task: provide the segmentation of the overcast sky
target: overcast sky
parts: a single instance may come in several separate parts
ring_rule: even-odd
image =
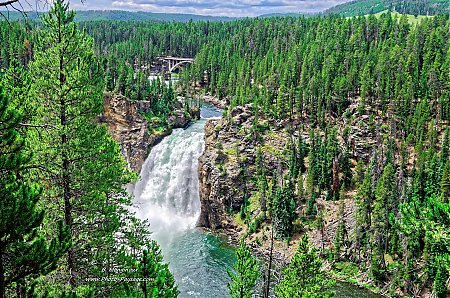
[[[231,16],[237,17],[248,16],[254,16],[271,13],[310,13],[319,12],[331,7],[350,0],[85,0],[83,5],[79,0],[71,0],[71,8],[77,10],[90,10],[94,9],[103,10],[122,10],[143,11],[167,13],[188,13],[206,15]],[[30,6],[25,4],[27,0],[19,0],[26,6]],[[42,2],[46,0],[34,0]],[[32,1],[27,1],[33,5]]]

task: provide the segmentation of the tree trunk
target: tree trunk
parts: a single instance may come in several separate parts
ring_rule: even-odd
[[[65,127],[67,126],[66,103],[63,93],[63,87],[65,83],[64,66],[64,54],[61,50],[59,60],[59,68],[60,114],[60,124],[62,127],[61,141],[62,153],[61,151],[62,159],[62,181],[64,204],[64,208],[65,224],[69,227],[72,238],[73,236],[73,225],[72,210],[73,208],[71,200],[69,165],[69,161],[65,147],[68,142],[68,138],[65,131]],[[73,245],[69,250],[67,259],[69,272],[69,283],[72,288],[76,288],[75,253]],[[61,26],[59,29],[59,35],[58,42],[62,44],[62,37]],[[57,22],[60,22],[59,18]]]
[[[73,226],[72,209],[73,207],[70,200],[70,192],[69,179],[68,168],[69,163],[67,159],[63,159],[63,189],[64,203],[65,223],[70,229],[71,234],[73,237],[73,229],[72,231]],[[75,271],[75,252],[73,246],[68,250],[68,266],[70,278],[69,279],[69,283],[72,288],[76,288]],[[64,140],[65,135],[63,135]]]
[[[4,266],[3,262],[4,258],[4,243],[2,242],[0,242],[0,298],[6,298],[6,286]]]
[[[269,260],[268,269],[264,293],[263,297],[265,298],[269,298],[270,288],[271,269],[273,257],[273,229],[272,227],[271,234],[271,244]]]

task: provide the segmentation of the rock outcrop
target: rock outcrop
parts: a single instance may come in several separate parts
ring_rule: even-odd
[[[223,109],[225,109],[230,103],[230,99],[231,98],[227,97],[223,99],[222,100],[215,96],[208,95],[205,95],[201,96],[201,98],[202,102],[203,101],[211,104],[218,108]]]
[[[262,152],[265,163],[276,169],[281,167],[284,157],[283,150],[287,138],[283,136],[283,131],[273,133],[263,132],[264,138],[254,136],[251,129],[254,119],[251,104],[244,107],[237,107],[231,111],[231,117],[218,120],[210,120],[205,127],[205,149],[203,154],[199,159],[199,174],[201,209],[201,214],[198,222],[198,226],[214,229],[228,229],[233,228],[233,220],[229,215],[239,211],[244,199],[244,196],[255,190],[254,178],[256,171],[256,151],[258,146],[262,147]]]
[[[122,153],[130,168],[138,174],[151,148],[162,140],[163,138],[171,133],[173,128],[182,128],[187,126],[194,117],[198,117],[199,111],[195,108],[188,113],[185,112],[181,103],[178,103],[172,115],[168,116],[168,121],[169,125],[163,130],[151,130],[152,124],[142,114],[150,111],[150,102],[146,101],[142,101],[134,102],[119,94],[105,94],[104,99],[104,114],[100,117],[99,122],[106,123],[108,130],[114,139],[119,143]]]
[[[201,213],[198,225],[216,230],[221,229],[228,230],[234,226],[232,215],[239,211],[244,199],[244,195],[250,196],[256,188],[256,152],[259,147],[267,175],[281,177],[286,174],[290,150],[287,144],[290,138],[296,144],[299,132],[303,140],[309,144],[309,121],[306,117],[292,119],[291,124],[286,120],[275,121],[260,114],[255,121],[254,110],[250,104],[243,107],[237,106],[230,112],[229,116],[218,120],[210,120],[205,127],[205,150],[199,161],[199,170]],[[350,143],[352,163],[356,164],[356,160],[368,161],[372,155],[372,147],[378,142],[376,138],[377,130],[383,131],[383,120],[379,115],[370,120],[363,111],[358,111],[357,104],[353,104],[345,112],[353,117],[326,118],[326,122],[334,123],[339,129],[338,140],[342,148],[345,148],[345,142],[342,135],[347,135],[347,139]],[[337,206],[322,207],[331,210]]]

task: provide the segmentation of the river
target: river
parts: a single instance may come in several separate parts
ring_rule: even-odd
[[[194,227],[200,213],[200,202],[198,184],[198,159],[204,149],[204,129],[207,119],[221,116],[221,111],[205,104],[201,110],[201,119],[193,123],[185,129],[175,129],[173,133],[152,149],[141,171],[141,178],[135,187],[134,194],[138,217],[149,220],[153,238],[159,242],[166,261],[170,263],[169,267],[173,273],[180,291],[180,297],[219,298],[228,297],[226,284],[228,280],[226,269],[232,267],[235,260],[233,248],[227,245],[227,240]],[[337,297],[352,297],[369,298],[376,297],[364,291],[340,283],[336,289],[338,293]]]

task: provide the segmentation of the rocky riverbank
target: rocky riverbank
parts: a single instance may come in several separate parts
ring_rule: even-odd
[[[202,207],[198,225],[215,230],[234,228],[234,222],[230,214],[238,212],[243,202],[244,195],[255,190],[255,186],[252,178],[256,170],[255,156],[257,147],[262,146],[266,149],[263,153],[266,163],[272,168],[280,168],[283,161],[270,153],[281,153],[285,145],[285,140],[281,137],[282,131],[273,132],[262,141],[252,135],[251,129],[254,117],[251,111],[251,104],[244,107],[238,107],[231,111],[231,117],[214,120],[210,120],[205,127],[205,150],[199,161],[200,196]],[[268,126],[275,124],[266,122],[262,124]]]
[[[200,115],[200,110],[196,107],[191,107],[189,112],[186,112],[182,101],[177,102],[174,108],[174,112],[167,118],[168,126],[159,126],[146,118],[144,114],[149,112],[150,108],[150,102],[146,101],[132,101],[125,97],[119,94],[113,94],[107,93],[104,97],[104,111],[99,121],[106,124],[113,138],[119,143],[122,153],[130,168],[138,174],[151,148],[160,142],[165,136],[170,135],[173,128],[184,128],[194,119],[198,119]]]
[[[307,118],[277,121],[259,114],[256,118],[252,105],[234,108],[226,118],[211,120],[205,125],[205,150],[199,161],[199,175],[201,207],[201,214],[198,222],[198,226],[228,234],[234,243],[243,235],[247,235],[248,244],[253,248],[255,254],[265,258],[269,256],[271,226],[270,222],[260,209],[256,174],[259,166],[257,160],[257,151],[259,151],[268,177],[276,176],[280,178],[287,174],[289,161],[289,141],[296,143],[300,135],[305,142],[309,144],[309,132],[310,124]],[[305,220],[306,200],[300,199],[297,205],[297,214],[300,218],[295,224],[295,233],[289,242],[275,240],[274,245],[274,259],[281,265],[286,264],[295,252],[300,235],[306,232],[312,244],[321,250],[329,252],[333,251],[335,235],[340,221],[339,201],[326,201],[323,193],[317,200],[317,210],[323,214],[323,229],[319,228],[316,219]],[[356,102],[345,111],[350,117],[326,118],[338,127],[338,141],[344,149],[344,134],[350,144],[352,170],[355,171],[356,161],[361,160],[368,162],[371,156],[370,149],[379,141],[375,136],[384,129],[382,116],[370,119],[362,112],[358,111]],[[354,203],[355,189],[353,188],[342,193],[344,205],[343,214],[346,231],[351,235],[355,226],[356,208]],[[370,278],[362,271],[353,276],[338,277],[345,280],[351,279],[359,285],[370,284]],[[249,198],[250,212],[247,220],[242,220],[239,213],[245,197]],[[343,255],[349,255],[356,247],[348,242]],[[332,272],[332,266],[325,261],[326,268]],[[306,185],[306,174],[300,177]],[[249,232],[252,224],[258,227]]]

